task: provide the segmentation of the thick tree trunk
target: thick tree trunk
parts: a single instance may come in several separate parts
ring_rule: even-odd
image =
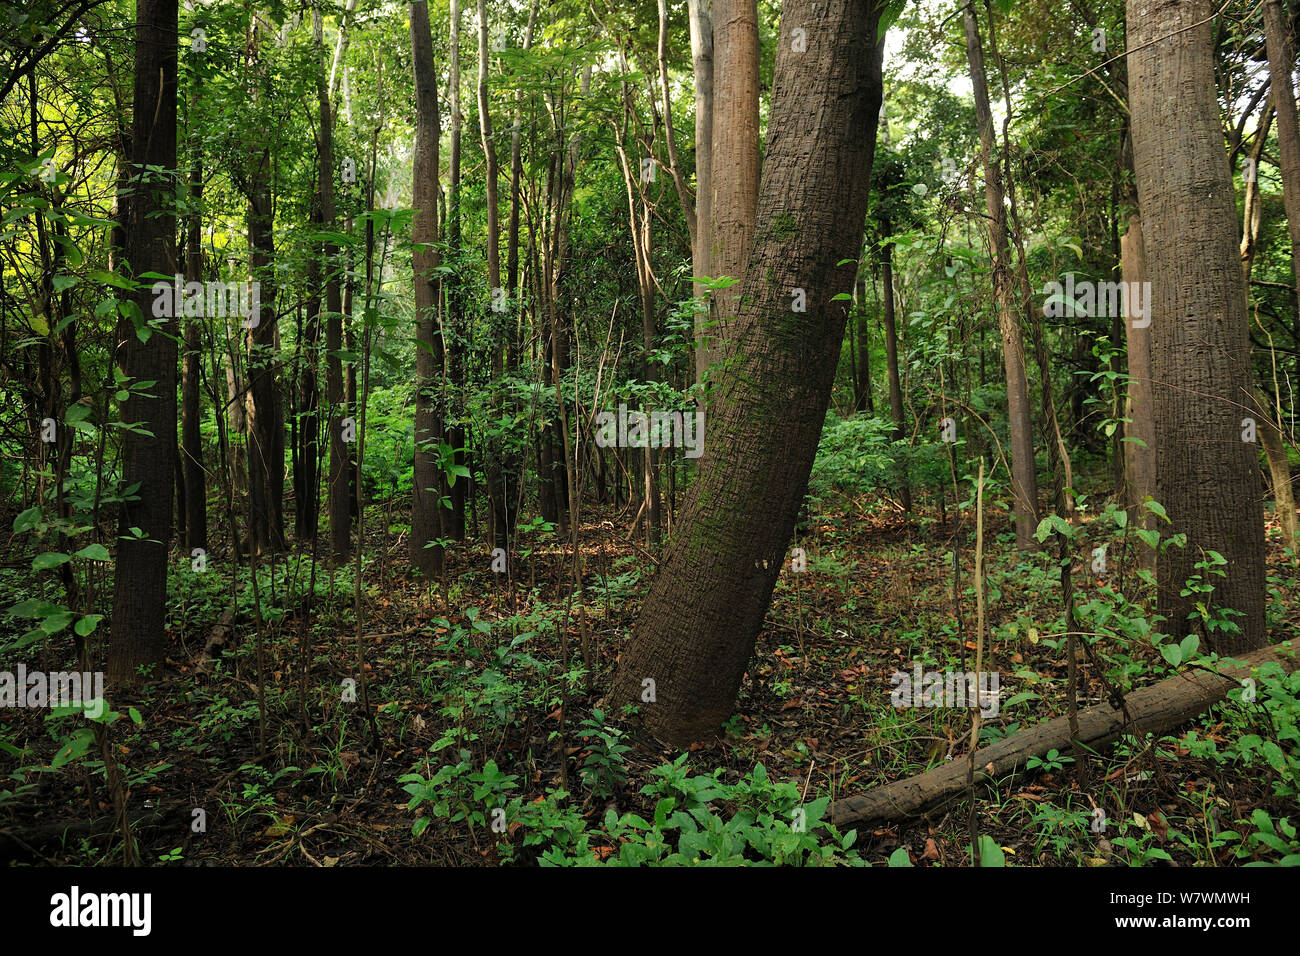
[[[443,547],[431,544],[442,537],[442,500],[445,490],[445,479],[440,468],[437,446],[444,440],[441,403],[444,358],[443,339],[437,323],[438,292],[435,276],[438,265],[437,195],[439,191],[438,148],[440,129],[437,94],[437,80],[426,0],[409,4],[413,66],[416,95],[416,140],[413,162],[412,203],[414,211],[412,231],[416,318],[416,408],[415,413],[414,488],[410,553],[413,564],[426,576],[442,570]]]
[[[1134,152],[1147,270],[1152,285],[1150,342],[1156,446],[1156,496],[1171,518],[1168,534],[1187,534],[1185,547],[1171,546],[1158,559],[1158,604],[1168,632],[1177,637],[1188,632],[1199,595],[1186,593],[1186,583],[1207,551],[1216,550],[1226,561],[1227,578],[1211,577],[1213,606],[1239,612],[1233,620],[1240,632],[1215,630],[1206,635],[1210,650],[1233,654],[1264,646],[1264,543],[1257,444],[1243,440],[1244,419],[1253,405],[1245,290],[1240,267],[1233,185],[1223,144],[1213,67],[1209,0],[1169,0],[1159,6],[1128,0],[1128,58]]]
[[[1033,536],[1037,526],[1037,481],[1023,337],[1013,283],[1006,219],[1005,198],[1001,165],[994,156],[995,138],[979,29],[972,5],[968,3],[964,9],[966,49],[971,74],[981,145],[981,163],[984,173],[989,236],[995,297],[997,302],[1006,376],[1015,528],[1019,550],[1029,550],[1036,546]]]
[[[755,247],[744,274],[733,348],[737,373],[725,376],[716,409],[706,424],[705,467],[690,490],[609,695],[612,705],[637,704],[649,730],[677,746],[714,732],[729,717],[790,541],[820,436],[843,338],[847,309],[832,297],[851,288],[855,272],[853,262],[860,254],[881,90],[881,47],[875,43],[880,11],[871,0],[785,0],[782,10],[765,165],[759,199]],[[807,312],[792,311],[800,295],[806,297]]]
[[[173,528],[172,505],[175,448],[177,347],[175,342],[176,318],[170,315],[143,343],[129,321],[119,325],[117,362],[132,383],[148,379],[157,383],[146,391],[152,398],[133,390],[121,409],[123,421],[144,423],[151,436],[131,430],[123,434],[123,481],[138,486],[134,499],[123,503],[120,513],[109,651],[109,680],[116,685],[131,684],[139,678],[139,667],[161,663],[166,656],[167,570]],[[134,115],[131,149],[131,195],[125,239],[125,256],[135,277],[148,272],[171,275],[176,272],[174,185],[169,178],[177,163],[177,0],[138,0],[135,38]],[[131,296],[146,323],[154,317],[152,284],[147,278]],[[162,168],[162,175],[149,172],[147,167]],[[138,538],[130,529],[142,529]]]

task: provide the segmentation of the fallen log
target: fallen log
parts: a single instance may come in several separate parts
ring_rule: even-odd
[[[1078,744],[1095,750],[1126,734],[1163,734],[1182,725],[1225,698],[1229,691],[1267,662],[1277,662],[1287,674],[1300,667],[1300,660],[1288,642],[1238,656],[1236,665],[1219,662],[1216,673],[1207,669],[1185,671],[1127,695],[1125,704],[1132,723],[1125,724],[1124,713],[1107,702],[1078,711]],[[839,829],[849,826],[868,828],[889,822],[918,818],[945,808],[968,792],[968,755],[913,777],[899,780],[859,795],[844,798],[830,805],[829,820]],[[1050,749],[1065,750],[1072,742],[1068,717],[1063,716],[1035,725],[978,750],[975,755],[975,782],[996,787],[997,778],[1023,766],[1031,757],[1043,757]]]
[[[210,671],[210,662],[220,658],[227,644],[231,642],[235,634],[233,623],[237,613],[237,604],[232,604],[223,612],[218,621],[210,631],[202,653],[190,661],[199,675]]]

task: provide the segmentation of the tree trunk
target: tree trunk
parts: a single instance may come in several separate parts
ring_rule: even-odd
[[[250,148],[248,183],[248,243],[250,252],[252,281],[258,283],[260,311],[249,317],[248,362],[250,407],[249,438],[250,551],[254,554],[283,550],[284,442],[284,414],[278,379],[276,286],[274,276],[275,261],[270,148],[260,136]],[[248,44],[248,59],[253,76],[267,68],[260,60],[257,27],[251,28]]]
[[[710,267],[720,275],[743,279],[753,241],[759,182],[759,55],[756,0],[713,0],[715,91],[710,177],[712,191]],[[712,361],[717,361],[725,352],[739,308],[740,281],[718,294],[714,314],[718,324],[713,330]]]
[[[890,408],[894,426],[893,441],[901,441],[907,438],[906,422],[899,367],[899,345],[898,341],[892,263],[892,241],[887,240],[882,244],[880,265],[882,278],[883,298],[882,314],[885,333]],[[910,480],[904,469],[901,474],[900,497],[905,511],[910,514],[913,509]],[[886,221],[883,225],[886,235],[890,230],[890,224]]]
[[[1216,550],[1226,561],[1227,578],[1211,577],[1213,607],[1235,610],[1238,632],[1213,630],[1205,637],[1210,649],[1225,655],[1264,645],[1264,542],[1257,444],[1243,440],[1245,410],[1253,406],[1245,293],[1240,267],[1233,185],[1224,148],[1213,71],[1209,0],[1171,0],[1155,7],[1128,0],[1128,58],[1134,153],[1146,259],[1151,283],[1151,344],[1157,497],[1171,518],[1170,534],[1186,533],[1186,547],[1170,546],[1158,560],[1158,603],[1165,630],[1177,638],[1188,632],[1199,595],[1181,593],[1207,550]]]
[[[725,376],[708,435],[701,476],[687,494],[682,512],[613,683],[611,705],[638,704],[648,729],[675,746],[714,732],[729,717],[786,554],[818,444],[843,339],[847,309],[832,297],[851,288],[855,273],[853,262],[860,254],[881,92],[881,47],[875,43],[880,10],[869,0],[784,0],[765,163],[758,207],[756,240],[741,286],[742,298],[732,349],[738,373]],[[796,288],[806,296],[807,312],[792,311]]]
[[[485,179],[487,232],[486,239],[489,288],[494,297],[501,288],[499,207],[498,202],[498,161],[493,135],[488,93],[488,18],[485,0],[478,0],[477,8],[479,21],[477,94],[481,142],[485,157]],[[504,439],[497,439],[497,448],[489,448],[487,468],[488,490],[491,506],[494,547],[507,548],[513,527],[517,492],[507,460]],[[489,306],[487,313],[490,332],[491,376],[494,383],[492,403],[495,419],[500,419],[502,406],[500,382],[504,372],[505,343],[510,333],[509,322]]]
[[[124,484],[139,484],[133,499],[121,506],[109,651],[109,680],[117,686],[136,682],[139,667],[161,663],[166,657],[167,573],[172,530],[172,490],[174,479],[177,350],[175,338],[176,318],[172,315],[143,343],[129,321],[119,325],[117,362],[133,384],[143,379],[157,382],[144,394],[133,389],[122,408],[123,421],[142,423],[151,436],[133,430],[123,433],[122,471]],[[153,175],[147,167],[175,170],[177,147],[177,0],[138,0],[135,38],[134,115],[131,145],[132,190],[125,233],[125,256],[135,277],[148,272],[172,276],[176,269],[174,191],[169,172]],[[152,283],[146,279],[131,295],[145,323],[154,318]]]
[[[710,251],[712,247],[712,182],[711,178],[714,94],[714,66],[712,0],[687,0],[687,7],[695,89],[695,154],[696,188],[695,210],[697,227],[692,248],[692,268],[695,278],[711,276]],[[708,323],[709,311],[705,309],[695,314],[695,378],[697,383],[703,381],[710,359]],[[706,291],[702,283],[694,282],[692,291],[696,299],[702,299]]]
[[[185,507],[185,549],[188,555],[195,548],[207,549],[206,484],[201,433],[201,400],[200,389],[201,367],[201,324],[192,317],[184,324],[184,359],[182,365],[182,466]],[[189,198],[195,207],[187,226],[185,272],[187,282],[202,282],[201,227],[199,205],[202,194],[202,172],[201,139],[197,136],[190,138],[193,151],[189,184]]]
[[[465,467],[466,427],[454,420],[462,409],[464,392],[463,299],[460,285],[459,260],[461,248],[460,195],[462,125],[460,103],[460,0],[450,0],[449,92],[450,104],[450,142],[448,220],[448,254],[454,269],[449,282],[444,281],[447,337],[445,344],[449,380],[455,397],[453,421],[448,427],[448,440],[454,449],[455,465]],[[465,536],[466,495],[470,485],[470,479],[457,478],[451,487],[451,507],[446,535],[460,542]]]
[[[444,441],[441,404],[444,357],[443,338],[437,326],[437,289],[435,273],[439,263],[435,244],[438,239],[436,199],[439,191],[439,143],[440,132],[435,65],[426,0],[409,4],[413,66],[416,95],[416,139],[413,162],[412,202],[414,213],[412,231],[416,318],[416,408],[415,412],[414,489],[410,554],[413,564],[428,576],[442,570],[444,548],[430,544],[442,537],[442,505],[446,481],[439,466],[438,445]]]
[[[855,370],[855,411],[874,415],[875,411],[872,390],[870,350],[870,326],[864,300],[861,307],[856,312],[856,328],[849,333],[856,336],[857,363]],[[864,295],[866,283],[865,279],[863,283]]]
[[[1130,517],[1140,528],[1154,529],[1156,517],[1141,506],[1147,499],[1156,497],[1156,455],[1154,414],[1151,373],[1150,328],[1143,317],[1134,310],[1130,295],[1125,297],[1124,315],[1129,379],[1127,391],[1125,432],[1130,441],[1124,442],[1125,479]],[[1135,211],[1129,217],[1128,226],[1121,240],[1122,281],[1128,289],[1141,289],[1147,280],[1141,214]],[[1150,570],[1155,568],[1155,550],[1139,543],[1139,562]]]
[[[982,47],[973,7],[969,2],[964,9],[966,44],[981,143],[981,163],[984,173],[989,236],[995,297],[997,302],[1006,376],[1015,528],[1018,548],[1023,551],[1036,547],[1033,536],[1037,526],[1037,484],[1024,345],[1018,307],[1013,288],[1001,166],[994,157],[995,139]]]
[[[1265,0],[1264,19],[1273,105],[1276,112],[1284,204],[1287,217],[1293,273],[1296,278],[1297,297],[1300,297],[1300,127],[1292,81],[1295,63],[1294,45],[1290,22],[1278,0]],[[1273,419],[1273,410],[1269,408],[1261,418],[1260,427],[1271,475],[1277,516],[1282,527],[1285,547],[1300,548],[1300,540],[1287,451],[1282,435]],[[1257,200],[1252,208],[1257,215],[1260,205]],[[1259,135],[1261,146],[1267,135]]]

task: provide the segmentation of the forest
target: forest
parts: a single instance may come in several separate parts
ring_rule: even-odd
[[[1296,95],[1300,2],[1273,0],[30,0],[0,3],[0,852],[5,869],[503,867],[720,866],[1232,870],[1300,865],[1300,590],[1300,126]],[[74,886],[49,917],[100,926]]]

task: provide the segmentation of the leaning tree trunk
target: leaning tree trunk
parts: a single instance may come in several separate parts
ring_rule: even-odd
[[[861,247],[881,92],[881,47],[875,43],[880,11],[873,0],[784,0],[778,44],[770,121],[753,250],[745,271],[732,348],[737,373],[725,375],[708,429],[701,478],[693,484],[614,681],[609,702],[639,704],[648,729],[663,740],[679,745],[715,731],[730,715],[794,528],[823,425],[847,317],[846,305],[832,298],[851,289]],[[793,310],[806,297],[806,312]]]
[[[966,44],[981,143],[981,162],[984,173],[989,236],[995,297],[997,302],[1007,385],[1008,419],[1010,433],[1013,509],[1018,548],[1023,551],[1033,548],[1037,521],[1037,490],[1032,423],[1023,339],[1013,282],[1001,165],[994,156],[995,137],[981,42],[973,8],[969,2],[964,9]]]
[[[1240,632],[1213,630],[1206,637],[1211,650],[1232,654],[1264,645],[1264,541],[1257,444],[1246,440],[1243,420],[1253,405],[1245,288],[1239,260],[1234,189],[1224,147],[1216,95],[1209,0],[1169,0],[1153,7],[1144,0],[1128,0],[1128,53],[1134,156],[1148,275],[1152,284],[1150,336],[1156,449],[1157,497],[1171,519],[1168,534],[1186,534],[1186,546],[1171,545],[1158,559],[1158,608],[1173,636],[1187,634],[1200,594],[1188,594],[1185,585],[1209,549],[1225,557],[1227,578],[1212,577],[1214,607],[1234,610]]]
[[[412,232],[416,319],[416,390],[413,512],[410,551],[412,562],[423,574],[434,574],[443,568],[443,546],[434,543],[442,537],[441,503],[445,481],[438,464],[438,446],[443,440],[441,400],[444,356],[443,339],[437,326],[437,289],[435,277],[438,266],[437,232],[438,161],[439,122],[436,73],[426,0],[410,4],[410,25],[417,112],[416,141],[413,162],[412,204],[414,209]]]
[[[175,464],[176,384],[177,352],[174,315],[143,342],[129,321],[119,326],[117,363],[132,382],[151,380],[157,383],[148,389],[132,390],[122,407],[123,421],[143,423],[143,429],[124,432],[122,474],[125,485],[139,484],[134,499],[121,504],[109,651],[109,679],[115,684],[131,684],[140,676],[138,667],[159,663],[166,657],[165,631],[168,554],[173,531],[172,498]],[[150,272],[173,276],[176,266],[173,170],[177,151],[177,0],[138,0],[135,42],[133,130],[130,149],[132,187],[125,238],[125,256],[135,277]],[[152,283],[146,278],[132,296],[145,322],[154,317]],[[138,527],[144,534],[134,535],[129,529]]]

